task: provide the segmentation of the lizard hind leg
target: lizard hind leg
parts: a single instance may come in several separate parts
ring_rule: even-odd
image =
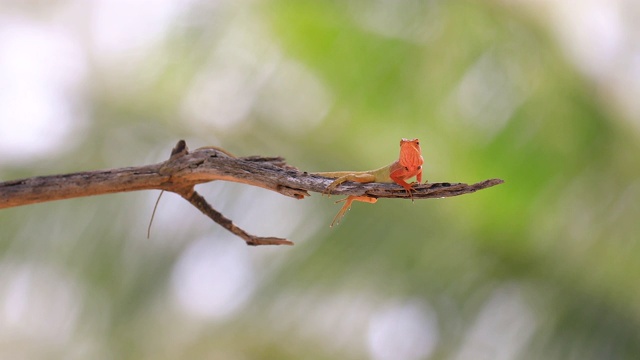
[[[350,210],[353,201],[358,201],[370,203],[374,203],[377,202],[377,198],[366,196],[349,196],[345,198],[337,201],[335,203],[344,202],[345,203],[336,215],[333,220],[330,226],[338,225],[348,210]]]
[[[330,197],[334,189],[341,184],[347,180],[346,176],[343,176],[336,179],[330,184],[326,187],[322,194],[322,196],[328,195],[326,197]]]
[[[330,196],[333,191],[341,184],[347,181],[350,181],[362,183],[369,183],[375,181],[375,176],[371,174],[365,173],[353,173],[338,177],[325,189],[322,195]]]

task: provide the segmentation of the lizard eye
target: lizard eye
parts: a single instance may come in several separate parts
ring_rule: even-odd
[[[417,168],[418,170],[422,169],[422,166],[418,166]]]
[[[420,145],[419,140],[418,142],[417,140],[416,145]]]

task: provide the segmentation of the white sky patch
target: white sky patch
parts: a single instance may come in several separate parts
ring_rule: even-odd
[[[394,303],[374,313],[370,321],[367,337],[367,342],[370,355],[374,360],[413,359],[427,359],[436,347],[439,337],[436,313],[429,307],[421,301],[411,301]]]
[[[350,11],[352,15],[360,24],[363,28],[386,37],[400,39],[417,43],[424,43],[437,38],[443,33],[444,25],[443,17],[439,2],[414,0],[404,1],[386,0],[369,1],[365,7],[359,2],[351,2]]]
[[[560,1],[553,3],[552,22],[563,48],[582,71],[595,78],[599,79],[610,74],[622,54],[625,37],[622,18],[623,14],[620,11],[620,1],[602,0],[574,0],[570,1]]]
[[[184,99],[182,109],[183,114],[194,126],[199,128],[213,126],[217,128],[228,129],[236,126],[244,122],[251,111],[261,89],[273,71],[281,55],[271,40],[266,36],[263,28],[259,25],[260,19],[250,14],[235,14],[232,22],[228,25],[224,35],[220,40],[212,55],[208,65],[204,67],[195,79]]]
[[[317,76],[316,76],[302,64],[291,60],[282,60],[262,91],[258,100],[257,107],[260,113],[272,119],[273,123],[289,133],[298,134],[311,130],[320,124],[329,111],[333,101],[330,91],[324,85]]]
[[[527,7],[526,13],[537,10],[544,14],[545,26],[551,29],[567,58],[588,78],[597,85],[606,103],[622,113],[640,134],[640,103],[637,99],[640,91],[640,22],[637,15],[640,11],[640,3],[636,0],[567,0],[563,1],[547,0],[502,0],[506,3],[518,2]]]
[[[490,50],[484,54],[467,70],[455,91],[451,100],[466,125],[473,127],[479,134],[483,134],[485,139],[490,139],[496,134],[507,124],[513,113],[522,102],[524,97],[520,92],[508,70],[498,60]]]
[[[234,239],[226,238],[214,241],[209,235],[189,245],[174,267],[171,280],[171,289],[177,304],[182,310],[195,316],[207,319],[221,319],[231,316],[242,308],[249,300],[256,286],[256,281],[253,276],[254,270],[248,253],[251,249],[241,242]]]
[[[139,97],[141,93],[155,91],[150,87],[166,70],[168,58],[159,51],[166,40],[167,36],[179,23],[180,18],[193,1],[156,0],[152,2],[120,0],[97,0],[88,5],[90,21],[88,25],[89,33],[87,37],[92,58],[98,70],[94,75],[98,78],[102,87],[118,97]]]
[[[72,341],[75,334],[76,328],[83,303],[82,292],[77,287],[76,282],[60,273],[57,269],[36,264],[20,264],[6,261],[0,264],[0,336],[5,341],[14,341],[34,344],[49,345],[55,344],[61,346]]]
[[[198,127],[213,125],[217,128],[227,129],[235,126],[244,121],[252,109],[259,84],[255,83],[257,79],[252,77],[250,69],[244,69],[238,65],[220,66],[216,65],[202,71],[197,75],[184,100],[182,110],[185,117],[194,125]]]
[[[210,128],[226,130],[239,126],[249,120],[253,114],[269,119],[272,124],[285,131],[295,134],[306,132],[316,127],[324,119],[333,101],[330,93],[317,77],[302,64],[286,58],[271,37],[259,17],[249,11],[239,10],[231,16],[231,20],[223,36],[219,41],[207,65],[195,78],[184,98],[182,105],[182,114],[194,127],[210,131]]]
[[[52,152],[66,149],[71,142],[73,129],[83,118],[81,92],[86,75],[86,58],[76,42],[70,34],[55,27],[17,17],[0,18],[0,163],[19,162],[26,158],[52,156]]]
[[[524,301],[523,295],[516,285],[498,288],[480,311],[474,323],[469,329],[458,353],[453,359],[460,360],[502,360],[517,359],[535,331],[536,326],[534,314]]]
[[[115,60],[134,59],[139,55],[144,55],[149,48],[163,39],[180,10],[187,6],[190,1],[157,0],[152,3],[141,1],[117,0],[98,0],[93,2],[91,18],[91,25],[92,43],[99,59]]]
[[[348,290],[331,292],[321,288],[306,288],[303,292],[283,293],[269,312],[270,323],[275,330],[287,336],[293,336],[304,341],[312,341],[322,347],[326,353],[340,353],[338,357],[381,359],[426,359],[433,351],[439,339],[439,331],[437,327],[437,315],[427,303],[420,299],[405,299],[383,300],[378,294],[365,291],[355,291],[348,286]]]
[[[367,292],[357,292],[350,289],[331,293],[324,289],[306,288],[303,292],[287,293],[281,293],[279,298],[271,309],[269,315],[271,326],[279,332],[288,336],[292,335],[304,341],[312,341],[322,346],[327,353],[336,352],[348,354],[352,358],[363,358],[366,353],[364,334],[366,334],[369,318],[376,308],[376,296]]]

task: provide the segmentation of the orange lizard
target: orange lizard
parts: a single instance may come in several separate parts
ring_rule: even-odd
[[[401,186],[408,191],[413,201],[411,192],[413,183],[409,184],[405,180],[409,179],[415,176],[418,184],[422,182],[422,166],[424,161],[421,152],[418,139],[409,140],[403,138],[400,142],[400,152],[399,159],[388,165],[375,170],[363,171],[318,172],[312,174],[335,179],[326,189],[323,193],[329,195],[339,185],[347,181],[353,181],[363,183],[377,182],[386,183],[395,183]],[[369,203],[375,203],[377,198],[366,196],[350,196],[337,202],[346,202],[334,218],[330,226],[337,225],[345,214],[350,208],[354,200]]]

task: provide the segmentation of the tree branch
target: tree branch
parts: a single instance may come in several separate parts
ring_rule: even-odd
[[[249,245],[293,244],[289,240],[269,237],[265,238],[248,234],[211,207],[194,189],[195,185],[216,180],[230,181],[265,188],[293,198],[300,199],[309,196],[309,192],[323,193],[327,187],[333,180],[299,171],[295,168],[287,165],[282,158],[255,156],[237,158],[222,149],[212,147],[202,148],[189,152],[184,141],[180,140],[172,151],[170,159],[162,163],[144,166],[81,172],[61,175],[41,176],[4,182],[0,183],[0,209],[49,201],[121,192],[156,189],[174,192],[180,195],[216,222],[244,240]],[[422,184],[414,186],[413,199],[442,198],[470,193],[503,183],[502,179],[490,179],[471,185],[460,183],[440,183]],[[364,184],[347,182],[335,189],[332,194],[345,195],[368,196],[376,198],[410,198],[409,194],[401,187],[395,184],[372,183]]]

